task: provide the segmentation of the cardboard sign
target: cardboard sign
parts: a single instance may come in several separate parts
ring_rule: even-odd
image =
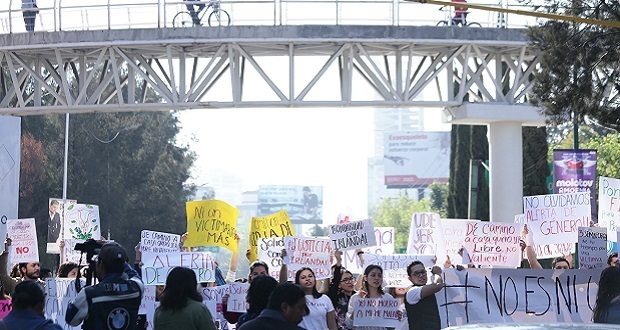
[[[442,232],[442,224],[438,213],[433,213],[428,212],[424,213],[414,213],[412,216],[408,245],[407,250],[407,254],[426,255],[437,255],[438,259],[443,259],[446,254],[441,234]]]
[[[7,220],[6,224],[7,234],[12,241],[10,248],[10,256],[11,264],[26,262],[38,262],[39,259],[35,219],[19,219],[15,220]]]
[[[65,314],[69,303],[73,301],[77,297],[78,291],[76,290],[75,283],[76,279],[62,278],[47,278],[45,291],[46,295],[45,310],[45,317],[51,319],[64,329],[80,329],[82,326],[72,327],[65,322]],[[81,287],[84,287],[85,283],[84,280],[81,280]]]
[[[141,233],[141,238],[140,251],[143,253],[147,252],[156,253],[162,253],[177,252],[179,251],[180,235],[160,232],[147,230],[143,230]]]
[[[329,230],[329,236],[332,243],[332,248],[335,250],[354,250],[358,248],[362,248],[374,246],[376,245],[376,241],[374,233],[374,225],[371,219],[356,221],[328,226]]]
[[[303,267],[310,267],[314,272],[317,280],[331,277],[331,264],[330,260],[331,244],[328,239],[299,237],[285,237],[284,241],[287,252],[287,257],[291,260],[288,264],[288,280],[293,282],[297,270]]]
[[[83,204],[74,204],[67,206],[65,211],[65,215],[63,227],[63,239],[81,239],[86,240],[91,238],[97,240],[101,239],[100,228],[100,220],[98,207],[97,205]]]
[[[249,305],[246,301],[247,294],[250,284],[248,283],[242,283],[234,282],[229,284],[230,291],[230,295],[228,299],[227,310],[231,312],[245,313],[249,307]]]
[[[196,273],[198,283],[215,282],[215,263],[210,252],[177,252],[175,253],[165,253],[161,254],[147,253],[143,253],[142,260],[144,264],[142,268],[142,278],[145,285],[165,285],[167,276],[171,269],[178,266],[192,269]]]
[[[607,267],[607,239],[608,237],[606,228],[590,227],[578,227],[578,251],[579,269],[586,269],[603,268]]]
[[[400,303],[399,301],[391,297],[388,296],[383,298],[363,298],[355,301],[355,304],[353,314],[354,315],[353,322],[354,327],[363,326],[372,326],[384,328],[394,328],[398,326],[399,322],[398,312]]]
[[[458,252],[463,247],[467,231],[467,227],[471,224],[478,224],[481,220],[455,219],[441,219],[442,225],[442,233],[445,250],[450,259],[452,264],[460,264],[462,259]]]
[[[470,262],[476,265],[481,265],[507,267],[518,267],[520,263],[521,252],[519,243],[521,236],[521,228],[518,224],[490,222],[480,222],[476,223],[468,223],[466,233],[465,239],[463,244],[469,256]]]
[[[367,265],[378,265],[382,267],[383,271],[383,278],[388,287],[409,287],[412,283],[408,280],[407,268],[412,262],[418,260],[422,262],[426,268],[430,268],[435,265],[434,261],[435,255],[417,255],[395,254],[389,255],[365,254],[365,261]]]
[[[619,224],[620,224],[620,180],[618,179],[603,177],[599,177],[599,191],[598,214],[598,222],[601,228],[606,226],[608,239],[611,241],[617,242],[616,232]]]
[[[260,238],[258,246],[258,260],[266,262],[269,267],[269,275],[279,280],[279,275],[282,263],[282,259],[281,252],[284,247],[284,238],[278,237],[274,237],[270,238]]]
[[[239,210],[224,202],[216,200],[204,200],[200,201],[186,202],[187,226],[188,236],[183,245],[187,247],[204,246],[208,245],[213,246],[220,246],[228,249],[234,252],[238,252],[238,243],[235,238],[236,234],[236,226]]]
[[[63,261],[61,262],[74,262],[79,265],[87,265],[88,261],[85,253],[83,256],[80,251],[75,251],[75,245],[80,244],[85,242],[85,240],[75,239],[65,239],[62,253]],[[79,262],[82,258],[81,263]]]
[[[528,227],[532,232],[535,245],[571,242],[573,244],[577,242],[577,227],[586,227],[590,225],[591,215],[590,194],[586,192],[579,193],[565,194],[556,194],[532,196],[528,196],[524,197],[524,212]]]
[[[256,260],[258,256],[257,246],[259,238],[294,236],[295,234],[294,229],[288,216],[285,210],[280,211],[265,217],[253,217],[251,220],[251,224],[249,237],[250,259],[250,263]]]
[[[366,253],[377,254],[394,254],[394,227],[375,227],[374,229],[375,239],[377,243],[376,246],[361,249]],[[363,272],[362,267],[356,254],[355,250],[344,251],[342,258],[342,264],[344,268],[355,274],[359,274]]]
[[[436,296],[442,323],[442,328],[466,324],[493,323],[590,323],[598,286],[600,270],[546,270],[486,268],[479,268],[460,271],[453,269],[444,270],[443,274],[445,286]]]

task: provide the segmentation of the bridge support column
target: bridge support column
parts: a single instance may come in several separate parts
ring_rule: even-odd
[[[515,214],[523,213],[522,203],[523,197],[523,165],[522,142],[522,126],[545,126],[545,120],[534,107],[527,105],[517,105],[486,103],[471,103],[457,107],[444,109],[444,122],[455,124],[482,125],[488,125],[489,155],[489,170],[490,220],[497,222],[513,222]]]

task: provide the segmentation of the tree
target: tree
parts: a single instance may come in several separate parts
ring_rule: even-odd
[[[449,187],[447,183],[435,183],[430,186],[431,192],[430,196],[431,210],[435,212],[439,213],[442,218],[447,218],[447,198],[449,190]]]
[[[394,237],[395,251],[407,248],[410,226],[413,213],[420,212],[431,212],[430,201],[426,199],[418,201],[411,197],[402,195],[398,198],[392,199],[383,199],[372,216],[374,220],[374,225],[378,227],[382,226],[389,227],[394,227]]]
[[[41,200],[45,199],[44,189],[40,189],[45,186],[47,182],[47,177],[44,168],[46,167],[48,159],[44,152],[43,144],[35,139],[31,133],[22,134],[21,141],[20,179],[19,204],[19,214],[33,214],[33,207]]]
[[[328,228],[326,227],[320,226],[317,224],[314,225],[314,226],[309,229],[307,233],[309,235],[307,236],[319,237],[328,236]]]

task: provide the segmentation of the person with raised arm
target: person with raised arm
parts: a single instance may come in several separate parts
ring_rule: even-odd
[[[441,277],[442,269],[438,266],[433,266],[431,270],[432,277],[429,284],[428,273],[424,265],[421,261],[417,260],[411,263],[407,268],[408,279],[414,284],[408,291],[405,296],[405,306],[410,330],[432,330],[441,328],[441,321],[437,301],[435,294],[439,292],[444,286],[443,278]]]

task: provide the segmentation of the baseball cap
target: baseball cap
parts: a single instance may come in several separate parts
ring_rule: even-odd
[[[97,259],[104,263],[109,265],[120,262],[123,263],[128,261],[128,257],[125,248],[121,245],[115,242],[108,242],[103,245],[99,251]]]

